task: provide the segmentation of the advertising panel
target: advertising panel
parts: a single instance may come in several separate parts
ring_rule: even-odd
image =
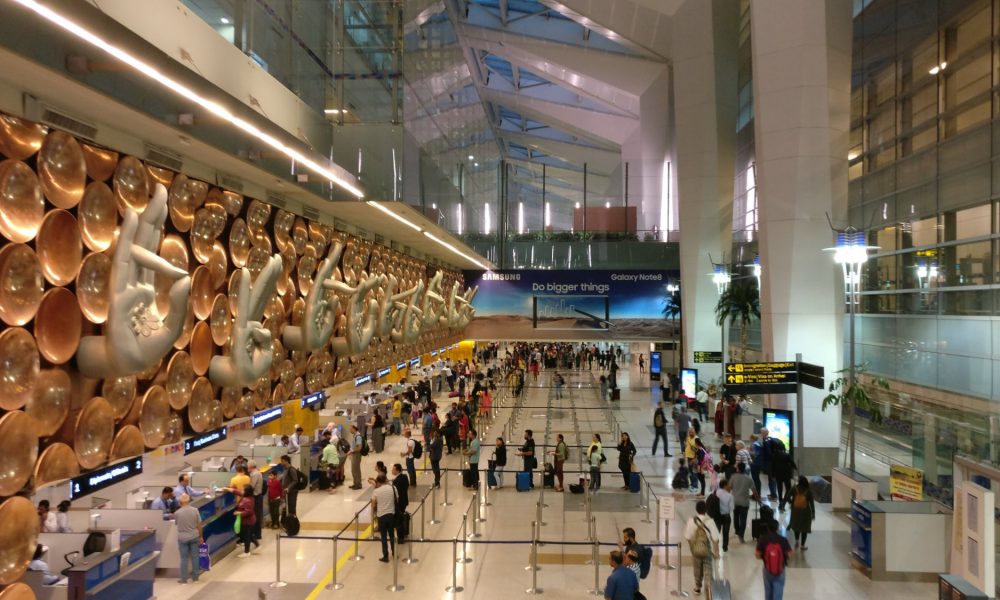
[[[789,453],[794,454],[794,429],[793,412],[789,410],[766,408],[763,412],[763,424],[768,430],[769,436],[778,439],[784,443],[786,449]]]
[[[890,465],[890,496],[892,500],[911,501],[923,501],[923,470],[901,465]]]
[[[682,368],[680,376],[681,382],[681,390],[687,397],[692,398],[696,397],[697,393],[698,379],[698,369]]]
[[[667,284],[679,278],[679,272],[663,270],[541,270],[533,271],[509,270],[505,271],[468,271],[464,273],[466,284],[470,286],[479,285],[479,291],[473,301],[475,316],[463,335],[471,339],[568,340],[662,340],[673,336],[672,327],[679,326],[679,320],[665,319],[663,314]]]
[[[651,381],[659,381],[661,377],[661,352],[657,351],[650,352],[649,369],[649,373]]]

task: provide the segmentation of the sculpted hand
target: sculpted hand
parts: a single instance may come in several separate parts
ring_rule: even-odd
[[[368,347],[375,333],[378,304],[375,299],[370,299],[366,304],[365,300],[379,282],[380,277],[372,275],[360,283],[358,287],[353,288],[344,282],[328,279],[323,281],[323,286],[351,298],[347,308],[347,328],[345,338],[333,338],[332,342],[335,353],[341,356],[348,356],[364,352]]]
[[[167,193],[163,184],[157,184],[152,199],[140,216],[131,208],[126,210],[120,229],[113,257],[110,277],[111,283],[108,317],[104,336],[87,336],[82,339],[77,354],[77,362],[81,373],[90,378],[118,377],[142,372],[153,366],[166,355],[182,332],[186,315],[190,288],[190,278],[187,272],[174,266],[157,254],[167,211]],[[158,313],[155,300],[154,278],[156,274],[175,280],[169,291],[169,310],[165,316]]]
[[[395,343],[413,343],[419,336],[422,329],[422,310],[415,305],[424,289],[424,281],[419,281],[416,286],[404,293],[409,297],[408,303],[397,302],[396,306],[399,317],[395,328],[390,334],[390,339]]]
[[[270,331],[264,328],[261,322],[266,304],[276,291],[277,282],[282,270],[280,255],[273,255],[268,261],[252,286],[250,272],[245,266],[241,271],[237,302],[237,312],[233,329],[230,356],[216,356],[212,358],[209,371],[209,379],[216,385],[224,387],[239,387],[248,386],[266,373],[272,364],[272,340]]]
[[[425,291],[421,308],[423,313],[422,322],[423,328],[428,329],[439,323],[439,315],[444,303],[444,299],[440,293],[440,287],[443,273],[439,270],[431,279],[428,283]]]
[[[472,301],[478,291],[478,285],[474,287],[466,290],[464,294],[457,299],[460,305],[458,312],[458,316],[456,324],[456,328],[463,328],[469,324],[474,316],[475,310],[472,306]]]
[[[282,337],[285,346],[293,350],[309,352],[320,348],[327,343],[334,331],[336,310],[339,300],[335,297],[331,299],[328,288],[320,283],[332,279],[333,272],[340,260],[343,244],[337,240],[331,247],[328,255],[320,264],[306,300],[301,326],[286,326]]]

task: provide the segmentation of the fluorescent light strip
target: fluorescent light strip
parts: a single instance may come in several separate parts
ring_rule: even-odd
[[[274,137],[264,132],[249,122],[231,113],[228,109],[213,101],[201,96],[188,87],[161,73],[157,69],[108,42],[81,26],[33,0],[12,0],[130,66],[179,95],[206,109],[240,129],[305,166],[351,193],[359,199],[363,198],[364,192],[347,180]]]
[[[463,252],[451,244],[437,237],[433,234],[427,231],[423,231],[423,234],[437,243],[448,249],[454,253],[459,255],[483,269],[486,270],[490,270],[485,264],[473,257]]]
[[[418,232],[422,232],[422,228],[399,215],[398,215],[386,207],[374,201],[368,200],[367,204],[381,211],[392,218],[404,224]]]

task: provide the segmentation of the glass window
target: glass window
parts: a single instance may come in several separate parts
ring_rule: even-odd
[[[876,258],[868,261],[865,266],[866,272],[863,281],[865,291],[890,290],[896,289],[898,281],[898,275],[897,270],[898,258],[895,254]]]
[[[897,226],[890,226],[874,231],[871,237],[871,243],[879,248],[879,252],[893,251],[897,249]]]
[[[890,64],[877,73],[871,74],[871,81],[869,85],[869,111],[873,111],[881,105],[891,100],[895,95],[895,64]]]
[[[929,290],[939,287],[943,282],[943,273],[940,267],[941,259],[941,249],[927,249],[900,255],[901,284],[899,289],[908,289]]]
[[[945,38],[946,60],[951,61],[967,54],[981,46],[990,38],[992,21],[990,13],[991,3],[983,2],[980,7],[966,17],[956,25],[945,30]]]
[[[869,123],[869,132],[868,147],[870,151],[878,151],[891,142],[895,137],[895,118],[893,110],[890,107],[875,114]]]
[[[938,97],[936,84],[926,85],[902,100],[900,110],[900,129],[904,132],[921,125],[935,118],[937,114],[937,103]]]
[[[989,235],[991,234],[991,218],[992,204],[987,204],[976,207],[945,213],[944,241],[951,241]]]
[[[941,292],[942,314],[949,315],[991,315],[993,310],[993,290],[970,290],[966,291],[957,291]]]
[[[902,248],[925,246],[938,243],[938,220],[936,216],[924,219],[918,220],[902,224]]]
[[[861,297],[861,301],[860,312],[871,314],[895,314],[899,312],[899,295],[895,294],[875,294],[871,295],[865,295]]]
[[[992,280],[992,254],[990,241],[984,241],[941,248],[940,252],[943,257],[940,267],[944,273],[946,286],[979,285],[990,284]]]

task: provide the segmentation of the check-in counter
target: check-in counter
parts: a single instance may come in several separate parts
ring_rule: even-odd
[[[65,570],[66,582],[53,586],[42,585],[43,574],[29,571],[22,580],[33,589],[37,600],[103,600],[144,599],[153,597],[153,588],[159,553],[156,548],[154,531],[116,531],[114,538],[119,541],[112,547],[109,534],[109,547],[106,551],[85,556],[80,555],[73,566],[66,568],[64,555],[81,549],[89,533],[43,534],[39,535],[39,542],[50,548],[46,557],[51,573],[55,575]]]
[[[936,502],[868,501],[853,501],[850,517],[851,525],[852,561],[875,581],[937,581],[938,574],[948,571],[952,514],[946,507]]]
[[[854,470],[839,467],[833,469],[831,478],[832,486],[831,496],[832,510],[836,512],[844,512],[852,510],[852,504],[854,500],[862,501],[869,500],[874,501],[878,500],[878,482]]]

